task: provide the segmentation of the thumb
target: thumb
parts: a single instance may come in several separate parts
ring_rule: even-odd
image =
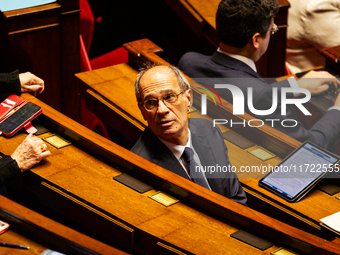
[[[30,139],[33,135],[33,133],[29,133],[26,137],[25,140],[26,140]]]
[[[51,155],[51,152],[47,150],[47,151],[42,152],[41,157],[44,158],[45,158]]]
[[[321,93],[329,89],[331,87],[327,84],[324,84],[320,86],[319,89],[320,93]]]
[[[35,92],[41,89],[42,87],[39,85],[25,85],[23,86],[22,87],[22,92]]]

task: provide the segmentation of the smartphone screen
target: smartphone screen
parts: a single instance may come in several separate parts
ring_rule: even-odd
[[[30,102],[27,102],[26,104],[17,110],[14,109],[15,112],[10,116],[0,123],[0,131],[1,131],[5,134],[10,134],[17,129],[24,123],[28,120],[30,120],[33,116],[41,111],[41,107],[37,105]]]

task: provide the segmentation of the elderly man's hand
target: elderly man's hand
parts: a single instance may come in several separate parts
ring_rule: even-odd
[[[25,139],[16,149],[11,156],[14,160],[16,160],[18,165],[22,172],[29,169],[33,166],[38,163],[44,158],[45,158],[50,155],[50,151],[46,150],[47,148],[46,144],[39,138],[34,136],[30,133]]]
[[[32,92],[40,94],[44,91],[44,81],[30,72],[25,72],[27,73],[20,73],[19,76],[20,81],[21,85],[21,92]]]

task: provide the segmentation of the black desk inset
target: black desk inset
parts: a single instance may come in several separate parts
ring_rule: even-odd
[[[274,245],[274,244],[266,240],[256,236],[243,230],[238,230],[238,231],[230,235],[232,237],[246,243],[255,247],[261,250],[265,250]]]
[[[143,193],[152,189],[152,187],[130,176],[124,173],[117,176],[113,177],[113,179],[123,184],[140,193]]]

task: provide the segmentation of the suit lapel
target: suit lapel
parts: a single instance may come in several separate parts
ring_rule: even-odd
[[[209,165],[209,162],[213,161],[214,163],[214,156],[207,137],[204,134],[197,132],[197,128],[193,122],[189,120],[190,126],[190,131],[191,133],[193,146],[198,155],[203,166],[205,166]]]
[[[205,133],[202,133],[198,131],[196,124],[195,126],[195,121],[191,121],[194,119],[189,119],[190,130],[192,138],[192,141],[194,148],[198,155],[200,159],[202,166],[216,166],[217,160],[216,160],[212,146],[213,146],[210,142],[208,137],[207,137]],[[222,178],[216,178],[219,173],[215,173],[213,178],[207,178],[209,184],[212,190],[215,191],[219,190]]]
[[[153,134],[149,128],[148,127],[145,131],[145,143],[148,148],[149,151],[152,158],[152,162],[166,169],[171,171],[184,178],[189,179],[189,178],[182,166],[174,155],[170,150],[165,144],[161,142],[157,136]]]

